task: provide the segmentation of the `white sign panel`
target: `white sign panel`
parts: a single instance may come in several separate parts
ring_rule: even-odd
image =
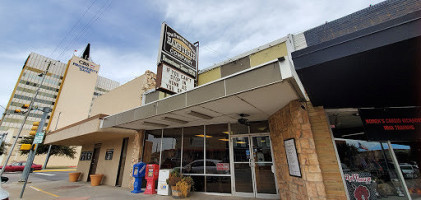
[[[287,160],[288,163],[289,173],[292,176],[300,177],[302,176],[301,174],[299,162],[295,144],[295,140],[292,138],[293,139],[284,140],[284,143]]]
[[[169,195],[170,187],[166,182],[167,179],[169,178],[170,170],[159,170],[158,185],[158,187],[157,194],[162,195]]]
[[[176,93],[181,93],[194,88],[194,79],[179,71],[163,63],[162,67],[162,71],[161,76],[160,83],[159,87],[166,90]]]

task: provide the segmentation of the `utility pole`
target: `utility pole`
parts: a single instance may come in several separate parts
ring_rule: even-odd
[[[9,150],[9,152],[5,162],[3,166],[5,166],[1,169],[0,173],[0,177],[4,172],[4,171],[16,144],[22,131],[26,121],[33,106],[35,100],[44,81],[50,67],[51,63],[51,61],[50,61],[45,71],[41,74],[42,78],[42,80],[37,89],[34,96],[32,98],[30,104],[28,108],[28,111],[26,111],[25,116],[23,120],[22,124],[19,130],[15,140],[12,146]]]
[[[22,174],[22,179],[23,177],[24,184],[20,194],[20,198],[22,198],[27,182],[34,158],[38,147],[43,141],[45,134],[43,131],[46,119],[48,115],[52,110],[52,109],[48,107],[45,107],[41,110],[43,111],[43,115],[35,137],[33,141],[32,147],[28,155],[28,156],[24,170]]]

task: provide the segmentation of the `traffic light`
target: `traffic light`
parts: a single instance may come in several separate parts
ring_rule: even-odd
[[[37,144],[21,144],[20,149],[21,150],[34,150],[35,149]]]
[[[36,133],[38,129],[40,122],[33,122],[33,126],[31,127],[31,131],[28,133],[31,135],[36,135]]]
[[[21,144],[20,149],[21,150],[31,150],[32,144]]]

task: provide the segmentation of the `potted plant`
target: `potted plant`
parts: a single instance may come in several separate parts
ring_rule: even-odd
[[[191,187],[194,183],[192,178],[189,176],[184,176],[176,185],[178,190],[180,190],[182,197],[186,197],[190,196],[191,188]]]
[[[179,170],[175,170],[171,171],[168,179],[167,180],[167,184],[170,186],[172,193],[173,198],[182,198],[186,197],[190,195],[191,187],[193,184],[193,179],[189,176],[184,176],[180,174]]]
[[[175,169],[170,172],[169,177],[166,181],[167,183],[170,187],[170,191],[174,190],[175,188],[176,190],[176,186],[177,182],[179,182],[182,178],[180,173],[179,170]],[[176,195],[179,193],[175,192],[174,194],[174,192],[171,194]]]

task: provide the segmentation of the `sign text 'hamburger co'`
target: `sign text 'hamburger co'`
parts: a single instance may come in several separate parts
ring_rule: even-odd
[[[161,39],[160,48],[158,56],[158,64],[164,62],[173,67],[189,75],[189,76],[196,77],[197,49],[195,45],[191,43],[171,28],[167,24],[163,23],[161,29]]]

